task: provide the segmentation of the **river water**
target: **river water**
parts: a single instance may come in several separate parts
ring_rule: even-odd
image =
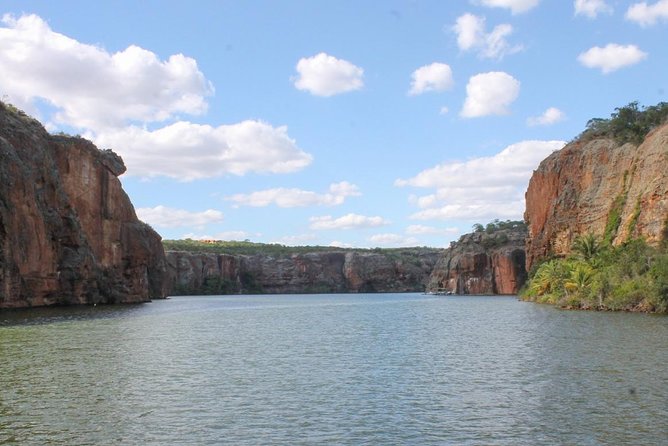
[[[314,295],[183,297],[134,306],[87,307],[0,312],[0,444],[71,445],[263,445],[267,444],[400,445],[668,445],[668,317],[633,314],[563,311],[506,297],[437,297],[414,294],[362,294],[358,295]]]

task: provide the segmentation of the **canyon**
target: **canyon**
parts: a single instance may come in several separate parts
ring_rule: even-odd
[[[126,170],[122,161],[113,151],[100,151],[90,142],[82,138],[49,134],[40,123],[11,106],[0,103],[0,308],[54,305],[143,302],[166,296],[165,280],[166,264],[160,236],[137,218],[133,207],[118,178]]]
[[[639,145],[632,143],[620,143],[609,137],[599,137],[587,140],[577,139],[543,160],[531,177],[526,194],[526,210],[524,217],[528,225],[526,248],[527,271],[546,257],[564,257],[570,253],[574,240],[581,235],[590,234],[615,246],[632,239],[643,237],[650,245],[656,245],[666,239],[668,222],[668,123],[651,130]]]

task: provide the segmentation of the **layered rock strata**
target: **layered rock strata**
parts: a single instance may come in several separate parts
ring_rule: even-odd
[[[526,208],[525,217],[529,230],[527,241],[527,268],[529,269],[542,259],[551,256],[564,256],[568,254],[576,237],[589,233],[616,245],[632,238],[643,237],[651,244],[657,244],[664,238],[668,222],[668,124],[651,131],[639,146],[629,143],[618,145],[613,139],[601,138],[585,142],[575,141],[546,158],[532,175],[526,194]]]
[[[527,279],[524,245],[526,234],[526,228],[520,225],[515,228],[498,230],[490,234],[483,231],[463,235],[459,240],[446,249],[433,270],[428,283],[427,290],[431,292],[443,292],[457,294],[516,294]]]
[[[12,107],[0,103],[0,308],[68,304],[142,302],[165,296],[166,266],[160,235],[139,220],[117,177],[126,170],[122,160],[111,151],[101,151],[84,138],[49,135],[38,122]]]
[[[430,274],[439,256],[439,250],[426,249],[394,254],[377,253],[366,251],[343,251],[319,252],[281,256],[212,254],[168,251],[167,256],[172,294],[302,293],[395,292],[424,291]]]

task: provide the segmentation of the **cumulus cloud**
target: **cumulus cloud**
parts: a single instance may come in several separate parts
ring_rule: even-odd
[[[532,172],[545,157],[564,146],[565,141],[524,141],[508,146],[496,155],[478,158],[462,162],[445,163],[423,171],[413,178],[396,180],[395,185],[435,189],[434,193],[413,200],[421,210],[413,214],[411,218],[419,220],[444,219],[466,220],[496,218],[520,219],[524,210],[524,193]]]
[[[146,177],[150,177],[162,175],[186,181],[229,174],[242,175],[252,172],[288,173],[298,171],[311,163],[312,156],[302,151],[288,135],[286,127],[275,127],[260,121],[247,120],[237,124],[214,127],[181,121],[153,131],[134,126],[104,132],[92,137],[102,147],[115,149],[123,158],[130,174]]]
[[[247,232],[243,231],[225,231],[223,232],[216,233],[213,235],[200,235],[193,233],[189,233],[185,234],[181,237],[182,239],[203,240],[213,240],[236,241],[242,241],[250,238],[252,235]],[[260,236],[257,233],[256,236]]]
[[[449,65],[436,62],[429,65],[422,66],[412,73],[412,80],[409,95],[418,95],[427,92],[434,91],[438,92],[450,89],[454,85],[452,71]]]
[[[647,54],[641,50],[635,45],[620,45],[611,43],[603,47],[595,46],[584,52],[579,55],[578,59],[580,63],[589,68],[598,68],[605,74],[612,72],[624,67],[636,64],[647,58]]]
[[[3,93],[16,105],[38,116],[39,104],[46,103],[55,110],[52,115],[40,118],[52,121],[46,125],[53,131],[62,125],[83,129],[81,133],[102,148],[113,148],[123,157],[128,167],[128,175],[152,176],[163,175],[184,180],[231,174],[242,175],[248,172],[288,173],[301,169],[310,164],[312,157],[300,149],[288,135],[286,127],[274,127],[259,120],[215,127],[178,120],[182,114],[197,115],[207,111],[206,97],[213,94],[213,87],[199,69],[195,60],[178,53],[162,61],[156,54],[134,45],[114,54],[94,45],[82,43],[54,31],[37,15],[25,15],[18,18],[5,14],[0,27],[0,75]]]
[[[661,20],[668,20],[668,0],[660,0],[653,4],[649,4],[646,2],[641,2],[631,5],[628,9],[625,16],[627,20],[635,22],[641,26],[645,27],[654,25]]]
[[[477,51],[480,57],[501,60],[504,56],[518,52],[522,50],[522,45],[512,45],[507,41],[507,37],[511,35],[513,31],[512,25],[506,24],[497,25],[491,32],[487,33],[486,30],[485,18],[466,13],[458,18],[452,30],[457,34],[457,44],[461,51]]]
[[[413,235],[452,235],[457,234],[461,231],[456,227],[437,227],[421,225],[409,225],[406,229],[406,234]]]
[[[179,209],[170,208],[165,206],[160,205],[152,208],[137,208],[136,211],[139,219],[153,226],[160,227],[170,228],[187,226],[202,227],[208,224],[223,222],[223,216],[222,212],[216,210],[210,209],[200,212],[195,212]]]
[[[306,245],[312,242],[317,239],[316,234],[301,234],[297,235],[285,236],[271,243],[275,243],[290,246],[299,246]]]
[[[599,14],[606,13],[610,14],[613,10],[612,7],[607,4],[605,0],[575,0],[574,3],[575,15],[583,15],[587,17],[592,19],[596,18]]]
[[[460,115],[467,118],[487,116],[488,115],[503,115],[509,113],[509,105],[517,99],[520,89],[520,82],[510,75],[504,72],[489,72],[475,75],[470,78],[466,88],[467,96]]]
[[[353,248],[353,245],[349,243],[337,241],[336,240],[331,242],[330,242],[328,246],[338,248]]]
[[[224,198],[228,201],[232,201],[238,206],[264,207],[273,204],[283,208],[315,206],[334,206],[343,204],[347,197],[356,196],[360,196],[359,188],[355,185],[345,181],[343,182],[331,184],[327,193],[319,194],[315,192],[292,188],[276,188],[253,192],[249,194],[237,194]]]
[[[557,108],[551,107],[547,109],[542,115],[528,118],[526,123],[530,126],[546,125],[550,125],[558,122],[564,119],[565,116],[563,112]]]
[[[199,69],[195,60],[180,54],[173,55],[163,62],[152,52],[133,45],[122,51],[111,53],[99,47],[82,43],[53,31],[45,21],[36,15],[24,15],[19,18],[4,14],[2,22],[5,26],[0,28],[0,74],[4,92],[17,105],[33,111],[35,102],[41,98],[59,110],[53,118],[57,123],[87,129],[97,129],[120,126],[131,121],[165,121],[180,113],[201,114],[207,110],[206,96],[213,94],[213,87]]]
[[[533,8],[539,4],[540,0],[480,0],[480,3],[485,6],[492,7],[497,7],[509,9],[511,10],[512,14],[518,14],[526,12]]]
[[[367,239],[378,246],[406,247],[412,246],[416,246],[419,244],[419,240],[414,237],[408,237],[403,235],[391,233],[384,233],[380,234],[376,234]]]
[[[338,218],[327,215],[328,216],[310,217],[310,228],[317,230],[342,229],[348,230],[351,229],[359,229],[383,226],[388,224],[390,222],[379,216],[370,217],[351,213]]]
[[[336,58],[323,52],[312,57],[300,59],[295,67],[299,75],[294,81],[294,84],[297,89],[307,91],[314,95],[327,97],[342,93],[358,90],[363,87],[363,76],[364,70],[345,60]]]

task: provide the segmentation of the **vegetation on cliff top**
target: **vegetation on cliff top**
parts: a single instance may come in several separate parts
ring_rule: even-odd
[[[623,107],[616,108],[609,119],[593,118],[588,122],[585,130],[577,138],[578,141],[586,142],[598,138],[604,137],[613,138],[618,144],[630,143],[638,145],[642,142],[647,134],[653,129],[667,122],[668,118],[668,102],[661,102],[654,106],[649,106],[640,108],[638,102],[634,101]]]
[[[238,255],[265,255],[278,257],[299,254],[330,252],[343,252],[379,253],[391,256],[424,253],[440,253],[442,249],[423,247],[393,248],[375,248],[371,249],[359,248],[347,248],[327,246],[289,246],[278,244],[257,243],[249,241],[223,241],[219,240],[203,241],[188,239],[181,240],[162,240],[165,251],[183,251],[197,253],[204,253]]]
[[[635,239],[619,246],[614,247],[590,234],[576,238],[572,248],[573,254],[566,259],[552,259],[540,264],[531,275],[530,279],[521,294],[522,299],[553,304],[566,308],[655,312],[664,313],[668,312],[668,250],[666,246],[656,247],[649,246],[643,239]]]

